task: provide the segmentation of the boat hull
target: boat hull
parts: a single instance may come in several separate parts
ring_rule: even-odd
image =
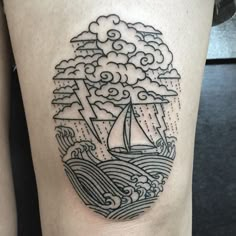
[[[151,150],[143,150],[145,151],[138,150],[127,152],[119,152],[112,150],[108,150],[111,155],[118,159],[123,161],[127,161],[142,157],[147,156],[147,157],[154,156],[158,156],[160,155],[159,152],[151,152]]]

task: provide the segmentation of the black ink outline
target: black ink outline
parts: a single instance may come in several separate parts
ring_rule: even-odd
[[[171,134],[170,126],[172,129],[174,124],[166,125],[166,120],[170,118],[168,111],[166,118],[166,109],[173,106],[173,100],[178,102],[178,108],[181,104],[175,99],[181,91],[179,83],[180,75],[177,69],[173,67],[173,55],[169,48],[162,40],[162,33],[153,27],[140,22],[130,23],[120,20],[118,15],[112,14],[107,16],[101,16],[89,24],[88,31],[84,31],[70,41],[74,49],[75,57],[61,61],[55,68],[57,72],[53,79],[57,87],[53,92],[54,96],[51,104],[62,106],[59,110],[55,111],[54,119],[57,123],[56,130],[56,138],[58,142],[60,155],[64,164],[66,174],[74,188],[85,204],[96,212],[108,219],[116,219],[121,220],[134,219],[152,205],[162,191],[165,183],[171,171],[176,154],[175,144],[177,139],[174,135],[166,135],[167,130]],[[65,117],[66,110],[70,111],[78,105],[75,117]],[[75,95],[78,101],[65,102]],[[172,81],[178,81],[174,88]],[[135,128],[136,137],[132,133]],[[176,122],[174,123],[177,130]]]

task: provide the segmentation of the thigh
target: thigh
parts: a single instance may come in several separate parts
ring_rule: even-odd
[[[41,217],[44,235],[136,235],[191,235],[191,186],[194,137],[202,74],[204,66],[213,6],[213,1],[194,0],[140,1],[117,1],[93,0],[85,1],[25,1],[9,0],[5,3],[9,28],[22,90],[27,119],[39,194]],[[140,214],[151,206],[150,210],[144,214]],[[134,218],[132,222],[123,221]]]

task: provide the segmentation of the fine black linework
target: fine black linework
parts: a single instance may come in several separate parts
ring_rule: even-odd
[[[109,219],[128,220],[137,217],[153,204],[160,195],[171,171],[176,154],[176,143],[178,130],[179,113],[181,106],[178,94],[181,93],[180,75],[173,65],[173,54],[163,40],[162,33],[153,27],[142,23],[127,23],[114,14],[100,17],[89,25],[87,30],[72,38],[71,42],[75,56],[67,60],[63,60],[55,67],[56,73],[53,79],[55,84],[52,103],[55,109],[54,119],[56,130],[56,138],[58,142],[60,155],[64,165],[66,174],[74,188],[84,203],[94,211]]]

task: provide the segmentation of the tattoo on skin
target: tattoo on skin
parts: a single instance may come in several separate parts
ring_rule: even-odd
[[[177,127],[179,118],[180,102],[178,95],[181,91],[180,82],[180,75],[173,64],[173,54],[163,40],[162,33],[152,26],[141,23],[127,23],[114,14],[99,17],[89,25],[87,30],[79,34],[70,41],[74,51],[74,57],[61,61],[55,68],[56,72],[53,79],[55,86],[52,103],[55,109],[54,115],[56,135],[61,159],[65,168],[65,172],[78,195],[89,208],[108,219],[125,220],[134,219],[147,209],[160,197],[172,168],[173,163],[176,156]]]

